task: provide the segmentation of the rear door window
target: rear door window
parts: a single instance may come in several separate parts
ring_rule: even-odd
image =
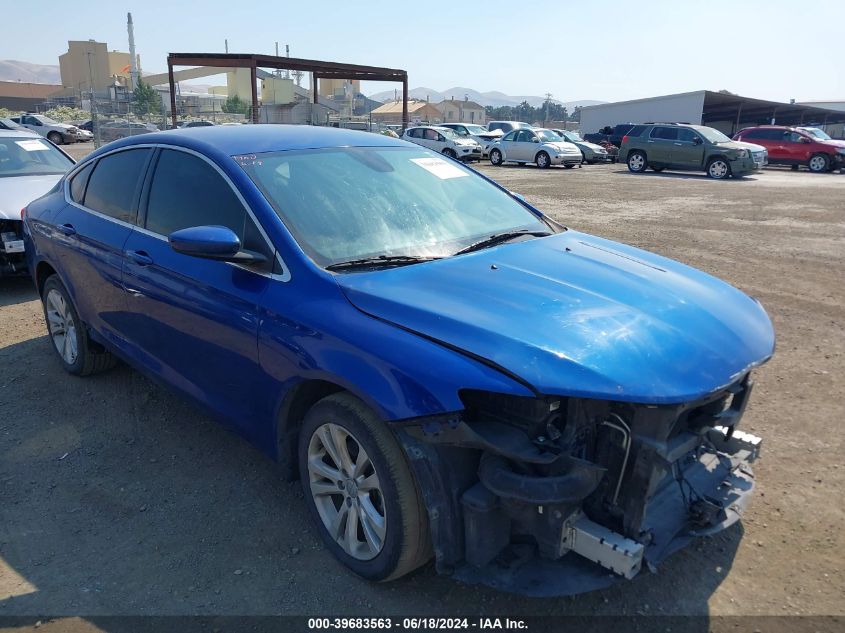
[[[85,190],[83,203],[85,207],[122,221],[131,223],[135,221],[138,194],[145,172],[146,165],[152,150],[148,148],[124,150],[99,159],[90,176]]]

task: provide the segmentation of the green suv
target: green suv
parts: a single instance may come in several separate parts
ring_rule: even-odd
[[[767,152],[764,147],[749,143],[733,141],[718,130],[704,126],[671,123],[637,124],[623,137],[618,159],[626,161],[630,172],[640,173],[649,168],[659,172],[665,169],[696,171],[705,171],[712,179],[723,179],[731,176],[740,177],[750,172],[761,169],[767,162]]]

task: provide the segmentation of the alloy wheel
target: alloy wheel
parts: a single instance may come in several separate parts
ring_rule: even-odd
[[[638,172],[644,170],[645,166],[645,160],[643,154],[634,154],[628,159],[628,164],[632,171]]]
[[[821,172],[827,168],[825,157],[817,155],[811,158],[808,165],[811,171],[816,172]]]
[[[48,293],[46,298],[47,308],[46,312],[50,335],[59,354],[68,365],[72,365],[76,362],[78,355],[78,346],[76,325],[63,294],[52,288]]]
[[[708,172],[711,177],[715,179],[720,179],[728,176],[729,168],[727,164],[724,160],[718,159],[711,163]]]
[[[384,497],[378,475],[372,462],[363,447],[349,431],[337,424],[325,423],[316,429],[310,440],[308,448],[308,467],[310,490],[319,515],[330,536],[349,555],[359,560],[371,560],[381,552],[385,542],[387,521]]]

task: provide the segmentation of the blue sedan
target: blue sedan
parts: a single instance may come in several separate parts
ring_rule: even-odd
[[[562,227],[517,196],[461,164],[412,144],[384,136],[329,128],[260,125],[192,128],[123,139],[92,153],[24,211],[26,251],[57,359],[71,375],[83,376],[108,369],[119,359],[185,395],[279,462],[290,479],[300,478],[315,527],[338,560],[365,579],[400,578],[434,557],[438,572],[531,595],[572,594],[631,578],[698,536],[726,529],[744,512],[754,481],[748,465],[759,453],[761,439],[737,429],[752,388],[751,371],[774,353],[774,333],[762,305],[727,284],[669,259]]]

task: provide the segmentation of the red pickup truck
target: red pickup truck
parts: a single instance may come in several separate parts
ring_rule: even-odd
[[[750,142],[767,147],[769,164],[791,165],[795,170],[800,165],[806,165],[811,172],[822,173],[842,167],[845,162],[845,141],[833,139],[819,128],[809,127],[792,127],[768,125],[746,128],[734,135],[733,140]]]

